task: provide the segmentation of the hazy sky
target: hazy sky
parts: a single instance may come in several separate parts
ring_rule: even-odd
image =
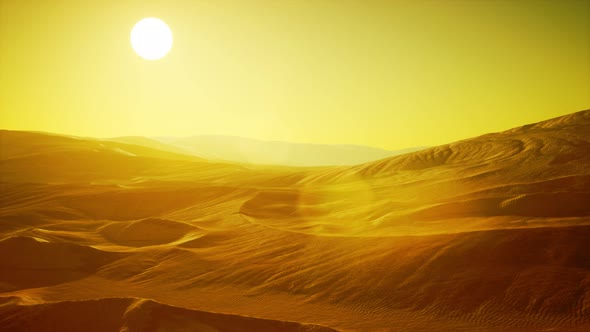
[[[0,0],[0,128],[48,131],[86,136],[159,135],[185,136],[207,134],[232,135],[299,142],[364,144],[392,149],[419,145],[435,145],[590,108],[590,1],[543,0],[485,1],[430,1],[258,0],[156,1]],[[129,33],[135,23],[145,17],[159,17],[169,25],[175,38],[172,50],[164,59],[151,62],[138,57],[130,47]]]

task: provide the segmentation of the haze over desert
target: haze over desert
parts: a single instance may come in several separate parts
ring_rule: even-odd
[[[590,332],[590,0],[124,0],[0,0],[0,332],[534,332]]]
[[[355,166],[295,167],[212,162],[189,155],[105,140],[20,131],[2,131],[0,135],[2,197],[0,205],[0,329],[4,331],[413,331],[449,330],[458,331],[583,331],[590,327],[590,111],[583,111],[541,122]]]

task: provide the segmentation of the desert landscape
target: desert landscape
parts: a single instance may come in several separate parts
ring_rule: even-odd
[[[590,109],[516,128],[352,166],[301,167],[214,161],[183,153],[172,146],[134,143],[33,132],[6,130],[0,132],[0,331],[511,331],[590,331]]]

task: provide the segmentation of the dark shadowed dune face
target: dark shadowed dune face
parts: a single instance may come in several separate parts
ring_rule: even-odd
[[[124,253],[115,253],[105,252],[86,246],[68,243],[57,243],[30,237],[20,237],[14,236],[0,242],[0,250],[3,254],[0,258],[0,269],[2,273],[0,277],[0,290],[4,292],[60,284],[85,277],[94,273],[101,267],[124,256]]]
[[[166,145],[136,138],[126,143],[24,132],[0,131],[0,331],[521,331],[590,331],[590,110],[563,117],[356,166],[297,168],[212,162],[183,154],[180,148],[165,151]]]

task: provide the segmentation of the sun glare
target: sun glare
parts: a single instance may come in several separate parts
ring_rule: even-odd
[[[138,55],[147,60],[156,60],[165,56],[171,49],[173,42],[173,38],[171,30],[165,22],[157,18],[144,18],[135,24],[131,32],[130,38],[132,47]]]

